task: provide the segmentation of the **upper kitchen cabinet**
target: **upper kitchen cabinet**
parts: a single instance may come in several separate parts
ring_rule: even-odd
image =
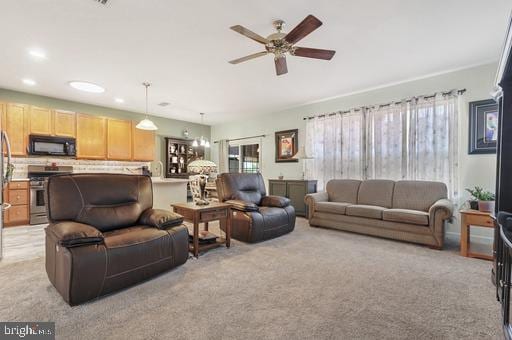
[[[9,103],[5,105],[5,109],[2,116],[2,127],[7,134],[9,138],[11,149],[11,156],[25,156],[27,153],[27,136],[25,127],[25,123],[28,118],[28,105]]]
[[[53,127],[53,135],[67,137],[76,138],[76,116],[74,112],[58,110],[54,110],[53,119],[54,122]]]
[[[146,130],[137,129],[133,123],[133,133],[132,131],[133,138],[133,161],[153,161],[155,156],[155,132]]]
[[[132,138],[132,122],[125,120],[107,118],[107,158],[113,160],[121,160],[128,161],[132,159],[132,148],[131,144]]]
[[[87,115],[85,114],[77,114],[76,119],[76,126],[77,158],[88,159],[107,159],[107,119],[103,117]]]
[[[46,108],[42,108],[34,106],[30,106],[28,112],[27,127],[28,125],[28,134],[41,135],[51,135],[52,131],[52,110]]]

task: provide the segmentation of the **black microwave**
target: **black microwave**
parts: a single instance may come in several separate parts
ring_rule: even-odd
[[[60,156],[75,157],[76,155],[76,142],[75,138],[73,138],[54,136],[30,135],[29,140],[28,153],[31,155]]]

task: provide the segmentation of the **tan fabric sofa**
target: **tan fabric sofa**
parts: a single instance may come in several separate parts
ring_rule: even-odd
[[[311,226],[326,227],[394,239],[422,244],[441,249],[444,243],[444,222],[451,218],[453,213],[453,204],[447,198],[447,189],[445,184],[439,182],[417,181],[367,180],[365,181],[351,180],[330,180],[326,186],[326,191],[307,195],[305,201],[308,206]]]

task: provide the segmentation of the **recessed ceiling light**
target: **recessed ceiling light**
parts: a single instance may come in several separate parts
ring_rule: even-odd
[[[115,102],[120,103],[124,103],[124,99],[120,98],[115,98]]]
[[[96,84],[88,82],[80,81],[72,81],[68,84],[72,87],[78,90],[93,93],[101,93],[106,92],[104,88]]]
[[[29,54],[33,57],[42,60],[47,58],[46,53],[44,51],[37,49],[31,49],[30,51],[29,49]]]
[[[36,85],[36,81],[35,81],[32,79],[24,78],[26,79],[22,79],[22,82],[26,85],[30,86],[34,86]]]

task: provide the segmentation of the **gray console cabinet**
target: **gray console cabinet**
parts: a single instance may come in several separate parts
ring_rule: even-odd
[[[291,204],[295,209],[297,216],[307,217],[308,208],[304,202],[304,198],[306,194],[313,193],[317,191],[317,180],[269,180],[269,194],[272,195],[283,196],[288,198],[291,200]]]

